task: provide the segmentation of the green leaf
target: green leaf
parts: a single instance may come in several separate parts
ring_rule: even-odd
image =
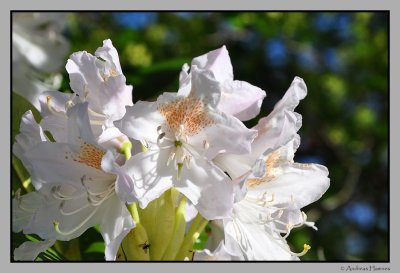
[[[143,68],[139,70],[139,73],[144,74],[149,74],[162,72],[166,71],[175,70],[179,72],[183,64],[188,63],[190,62],[190,58],[177,58],[173,59],[157,63],[154,64],[148,67]]]
[[[85,253],[104,253],[105,249],[105,243],[103,242],[95,242],[91,244],[85,251]]]

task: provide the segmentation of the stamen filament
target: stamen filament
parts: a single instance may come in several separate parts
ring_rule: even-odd
[[[61,113],[52,108],[50,104],[52,98],[51,96],[47,96],[46,98],[46,102],[48,110],[53,114],[56,115],[63,116],[63,117],[65,116]]]
[[[60,222],[58,221],[54,221],[53,223],[55,231],[59,234],[63,236],[68,236],[74,233],[84,226],[97,211],[99,208],[100,207],[96,207],[85,219],[74,228],[72,230],[68,231],[61,231],[59,227]]]
[[[299,253],[295,253],[291,251],[290,252],[291,254],[298,257],[305,255],[311,248],[312,247],[307,244],[304,244],[303,249],[303,251]]]

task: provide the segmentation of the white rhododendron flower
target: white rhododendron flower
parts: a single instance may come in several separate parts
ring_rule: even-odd
[[[232,208],[233,194],[233,186],[228,176],[210,161],[219,153],[223,151],[240,154],[250,152],[251,143],[256,135],[256,131],[247,129],[237,118],[222,112],[217,108],[221,95],[221,85],[208,73],[193,67],[191,73],[191,91],[187,96],[174,93],[165,93],[158,98],[156,102],[146,102],[140,101],[131,107],[127,107],[127,112],[123,119],[115,123],[118,128],[128,136],[148,145],[149,151],[134,155],[122,168],[130,176],[133,187],[132,195],[139,200],[141,207],[145,207],[151,201],[161,195],[164,191],[173,186],[190,200],[203,217],[210,219],[221,218],[227,216]]]
[[[12,91],[24,97],[33,105],[40,110],[39,96],[42,92],[59,88],[61,82],[62,76],[58,73],[64,63],[69,50],[69,43],[62,34],[62,32],[66,25],[66,13],[12,13]]]
[[[270,115],[261,119],[253,129],[258,130],[258,135],[252,144],[252,154],[240,155],[221,154],[216,160],[234,177],[245,180],[243,188],[233,207],[233,217],[224,219],[225,243],[212,253],[208,251],[199,253],[199,259],[227,259],[258,260],[292,260],[306,253],[310,247],[304,244],[304,250],[299,253],[292,252],[285,240],[289,235],[291,230],[304,224],[315,228],[312,222],[307,222],[306,215],[301,208],[319,199],[329,186],[328,172],[325,167],[317,164],[301,164],[293,162],[294,154],[300,144],[300,138],[296,133],[301,126],[301,116],[293,111],[300,99],[304,98],[307,92],[306,86],[303,80],[296,77],[281,101],[279,101]],[[256,177],[250,172],[263,173],[262,177]],[[262,156],[261,166],[257,159]]]
[[[14,153],[21,159],[31,175],[32,181],[37,191],[21,196],[17,195],[13,202],[13,232],[22,231],[27,234],[38,234],[42,239],[51,240],[70,240],[79,236],[90,227],[100,225],[101,232],[106,245],[105,255],[107,260],[113,260],[120,244],[125,235],[134,227],[134,223],[128,210],[116,193],[118,188],[116,184],[117,176],[103,170],[109,169],[114,157],[111,151],[107,151],[96,143],[91,131],[87,111],[88,103],[80,103],[69,109],[67,113],[68,119],[67,142],[52,142],[48,140],[30,112],[26,113],[21,124],[21,131],[13,148]]]
[[[233,69],[228,52],[225,46],[200,56],[193,59],[191,65],[192,69],[195,67],[203,71],[211,72],[212,77],[220,84],[221,92],[217,106],[221,111],[234,116],[243,121],[251,119],[258,115],[262,102],[266,95],[264,90],[243,81],[233,80]],[[189,66],[185,64],[180,75],[180,88],[177,94],[186,95],[191,91],[192,80],[191,79],[192,73],[189,73]],[[207,93],[208,89],[203,91]]]
[[[180,75],[179,90],[174,93],[165,92],[152,102],[140,101],[132,104],[132,86],[127,84],[122,71],[117,51],[109,39],[92,55],[84,51],[72,54],[66,65],[73,94],[52,91],[43,93],[40,97],[42,121],[38,125],[31,111],[26,112],[21,119],[20,131],[15,140],[13,151],[30,174],[35,191],[22,195],[16,190],[12,204],[12,228],[14,232],[38,235],[43,241],[24,243],[14,250],[14,260],[33,260],[59,240],[67,241],[79,237],[90,227],[98,226],[105,243],[105,260],[296,260],[311,248],[304,243],[304,250],[297,252],[292,250],[286,240],[292,229],[304,225],[316,228],[301,209],[320,198],[329,186],[328,170],[322,165],[294,163],[294,155],[300,144],[299,130],[302,124],[302,117],[293,110],[307,94],[307,87],[301,78],[296,77],[283,97],[267,117],[262,117],[253,128],[249,129],[241,122],[258,116],[262,102],[266,95],[263,90],[246,82],[234,80],[232,64],[225,46],[193,59],[190,67],[185,65]],[[209,237],[204,250],[194,250],[195,244],[205,229]]]
[[[302,253],[296,253],[291,251],[285,240],[289,235],[291,230],[304,224],[313,226],[313,223],[309,223],[305,213],[300,209],[319,199],[329,186],[328,172],[325,167],[317,164],[299,164],[292,161],[300,141],[297,135],[292,141],[270,153],[265,158],[265,175],[261,178],[248,179],[245,184],[247,191],[244,199],[234,204],[233,215],[232,219],[224,219],[225,243],[232,253],[241,253],[244,260],[289,260],[305,254],[310,247],[306,244]]]
[[[91,126],[97,142],[106,145],[108,144],[121,145],[128,139],[113,125],[113,121],[120,119],[125,115],[125,106],[133,105],[132,100],[132,85],[126,85],[126,79],[122,72],[117,51],[112,44],[111,40],[105,40],[102,47],[97,49],[94,56],[84,51],[72,54],[67,63],[66,68],[70,77],[70,85],[75,94],[72,95],[59,92],[46,92],[40,98],[43,119],[41,125],[44,130],[52,129],[54,138],[58,141],[64,141],[65,133],[67,122],[66,112],[68,108],[77,103],[87,101],[89,105],[88,111]]]
[[[275,106],[272,112],[266,117],[261,118],[256,126],[252,128],[258,132],[257,136],[252,143],[252,152],[244,155],[238,155],[226,153],[219,154],[213,161],[225,171],[234,179],[239,179],[245,175],[249,175],[253,170],[257,161],[261,156],[266,155],[277,148],[283,146],[296,135],[302,124],[302,116],[294,111],[295,107],[299,104],[299,101],[305,97],[307,93],[307,88],[303,80],[296,76],[289,88],[283,97]]]

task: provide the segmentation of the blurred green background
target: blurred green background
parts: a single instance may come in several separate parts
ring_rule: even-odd
[[[223,45],[227,46],[233,66],[235,79],[246,81],[263,89],[268,93],[258,118],[245,123],[250,127],[256,124],[258,119],[268,114],[287,89],[295,76],[303,77],[307,85],[309,94],[295,110],[303,116],[303,125],[299,132],[302,142],[296,156],[295,161],[318,163],[327,166],[330,172],[331,186],[322,199],[304,209],[310,221],[316,221],[318,232],[306,227],[294,230],[288,238],[293,250],[301,250],[305,242],[313,247],[301,260],[352,261],[387,261],[389,256],[388,211],[389,182],[388,171],[388,122],[389,118],[388,67],[388,12],[382,12],[179,12],[171,13],[137,12],[99,13],[69,13],[65,36],[71,44],[71,52],[85,50],[93,54],[105,38],[110,38],[120,54],[121,65],[128,83],[134,86],[133,100],[153,100],[164,91],[177,92],[179,71],[184,63],[190,63],[191,59]],[[94,229],[86,232],[79,242],[75,240],[62,246],[74,253],[73,249],[81,248],[81,257],[94,260],[102,259],[102,244],[88,246],[92,239],[100,240],[99,234]],[[61,91],[70,90],[67,71],[61,71],[64,75]],[[14,241],[19,243],[18,235],[13,235]],[[78,258],[71,254],[70,259]]]

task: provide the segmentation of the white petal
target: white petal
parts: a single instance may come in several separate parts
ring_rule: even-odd
[[[37,123],[34,118],[32,113],[29,109],[22,117],[20,127],[20,132],[15,138],[15,142],[13,146],[13,152],[22,162],[29,172],[30,166],[29,161],[25,157],[25,152],[30,150],[39,144],[47,141],[47,137],[45,136],[43,131],[41,127]]]
[[[230,59],[229,54],[225,46],[222,46],[221,48],[211,51],[205,54],[195,58],[192,61],[192,66],[196,66],[201,69],[208,70],[212,72],[216,80],[222,83],[226,81],[233,81],[233,68]]]
[[[86,176],[88,178],[90,177],[95,178],[108,176],[103,171],[95,168],[83,163],[76,161],[72,155],[76,152],[71,150],[68,144],[46,142],[37,145],[37,146],[24,154],[25,158],[29,161],[30,171],[32,178],[32,183],[39,189],[41,183],[51,183],[58,184],[65,183],[75,185],[80,185],[82,177]]]
[[[275,180],[252,187],[249,188],[249,194],[256,191],[267,191],[270,193],[275,193],[275,201],[271,204],[278,205],[291,204],[291,209],[299,209],[318,200],[325,193],[329,186],[328,170],[324,166],[316,164],[300,164],[294,163],[281,166],[281,173]]]
[[[222,85],[222,90],[221,99],[218,105],[219,109],[224,112],[232,115],[243,121],[252,119],[259,114],[262,102],[266,95],[265,91],[246,82],[240,81],[231,81],[233,82],[228,82]]]
[[[137,201],[134,191],[134,184],[132,180],[119,165],[116,164],[116,159],[114,154],[109,150],[105,155],[102,160],[101,166],[103,170],[109,173],[113,173],[117,175],[115,186],[115,190],[119,198],[124,202],[131,203]]]
[[[55,243],[55,240],[45,240],[43,241],[39,241],[35,242],[31,241],[27,241],[22,244],[17,248],[14,251],[14,260],[19,261],[34,261],[38,255],[42,252],[44,252],[49,248]]]
[[[254,142],[252,147],[254,151],[259,151],[260,156],[262,151],[265,154],[285,144],[289,141],[294,138],[302,123],[301,115],[294,112],[295,107],[299,104],[299,101],[305,97],[307,93],[307,88],[302,78],[296,77],[282,99],[275,105],[274,109],[267,117],[260,119],[258,124],[253,129],[258,130],[258,135]]]
[[[33,71],[29,64],[23,60],[19,62],[13,62],[12,75],[12,91],[20,95],[26,99],[34,106],[40,111],[39,97],[42,92],[52,90],[57,90],[60,86],[58,79],[62,76],[60,74],[56,74],[46,77],[44,81],[38,78],[41,77],[45,78],[45,75],[37,74],[37,71]]]
[[[218,261],[239,260],[243,260],[243,257],[238,256],[234,256],[228,253],[228,252],[223,242],[220,242],[220,243],[216,249],[216,250],[212,252],[208,249],[200,250],[202,251],[197,251],[195,252],[193,260],[196,261]]]
[[[44,202],[45,196],[39,192],[34,191],[12,200],[12,228],[13,232],[19,232],[26,228],[31,222],[36,210],[40,208]]]
[[[67,130],[68,126],[68,118],[65,107],[71,96],[71,94],[62,93],[57,91],[51,91],[49,92],[43,92],[39,98],[41,107],[41,111],[42,119],[40,123],[43,129],[49,131],[53,137],[57,142],[68,142],[68,134]],[[49,102],[47,97],[51,97]]]
[[[198,212],[195,206],[190,202],[190,201],[186,203],[185,208],[185,213],[184,218],[185,216],[185,221],[187,222],[187,226],[185,227],[189,228],[190,225],[189,224],[196,216]]]
[[[113,249],[113,243],[118,244],[121,234],[126,234],[127,229],[133,227],[133,222],[127,218],[127,212],[124,203],[120,201],[118,197],[114,194],[110,195],[104,202],[95,206],[88,202],[85,191],[74,191],[70,188],[70,195],[75,197],[70,200],[62,201],[55,199],[50,193],[43,202],[41,207],[36,210],[30,224],[23,229],[24,234],[36,234],[42,238],[47,239],[54,239],[67,241],[80,236],[89,228],[99,224],[106,229],[103,234],[107,244]],[[54,227],[54,221],[59,222],[59,232]],[[68,191],[63,190],[63,193]]]
[[[205,70],[199,70],[196,66],[192,66],[191,73],[191,90],[188,96],[193,96],[197,98],[201,98],[202,101],[212,107],[217,107],[220,100],[221,94],[221,85],[218,81],[214,79],[212,72]]]
[[[225,236],[224,231],[224,227],[223,220],[213,220],[208,223],[208,227],[209,227],[211,231],[209,232],[211,233],[205,244],[205,249],[207,249],[210,251],[215,251],[219,246],[221,242],[222,241],[223,241]]]
[[[210,116],[216,123],[206,128],[204,133],[210,146],[205,152],[207,158],[212,159],[219,153],[223,152],[235,154],[246,154],[251,152],[251,143],[257,135],[257,131],[255,130],[249,129],[240,121],[236,118],[216,110],[214,111],[209,111]],[[196,139],[192,142],[198,141],[201,142],[202,138]],[[202,145],[198,143],[197,146]]]
[[[157,110],[157,102],[150,102],[138,101],[134,106],[130,107],[126,107],[126,113],[124,117],[120,120],[114,122],[115,126],[123,133],[128,136],[132,138],[143,142],[147,142],[156,143],[158,137],[157,128],[163,123],[164,119],[161,115]]]
[[[75,105],[67,111],[68,121],[68,142],[72,145],[80,144],[78,140],[82,140],[88,143],[96,144],[94,137],[90,124],[88,113],[88,103],[86,102],[84,103],[79,103]]]
[[[223,168],[234,179],[246,174],[246,172],[251,171],[255,163],[260,156],[266,155],[297,137],[297,132],[301,126],[302,119],[300,115],[294,112],[294,108],[298,105],[299,101],[306,96],[307,90],[305,83],[301,78],[296,77],[288,90],[284,96],[276,105],[274,109],[267,117],[261,118],[256,126],[252,128],[258,132],[257,136],[251,144],[251,154],[236,155],[227,153],[219,154],[215,160],[216,163]]]
[[[231,251],[230,248],[235,245],[239,247],[245,260],[291,260],[293,259],[288,246],[286,242],[280,239],[280,236],[269,231],[267,226],[253,223],[246,223],[236,219],[233,221],[226,222],[225,229],[226,236],[225,238],[228,251]]]
[[[118,53],[114,46],[112,45],[112,41],[109,39],[103,41],[103,47],[98,48],[95,53],[96,56],[100,57],[105,60],[112,65],[112,68],[116,69],[116,71],[122,74],[122,70],[120,65]]]
[[[169,152],[164,150],[158,151],[153,151],[149,150],[149,151],[137,154],[129,159],[121,169],[126,174],[123,179],[118,181],[117,184],[121,189],[129,189],[127,195],[131,195],[139,200],[140,207],[145,208],[149,202],[159,197],[164,192],[172,186],[172,176],[174,169],[170,164],[169,168],[166,164],[169,156]],[[118,179],[122,179],[120,175]]]
[[[178,94],[184,96],[188,96],[190,92],[191,86],[191,77],[189,73],[189,71],[190,67],[185,63],[182,67],[181,74],[180,72],[179,79],[179,87]]]
[[[196,158],[191,161],[189,169],[183,166],[180,179],[174,178],[174,184],[177,190],[183,194],[194,204],[196,208],[203,217],[210,220],[223,218],[229,216],[233,205],[233,186],[230,179],[217,167],[204,159]]]
[[[106,260],[115,260],[116,255],[119,247],[123,239],[135,225],[129,212],[123,202],[114,197],[104,208],[102,212],[103,216],[101,224],[101,232],[106,246],[105,251],[105,256]]]
[[[126,80],[124,75],[121,73],[120,68],[112,66],[119,66],[114,63],[109,63],[109,60],[103,61],[92,55],[85,52],[78,52],[71,55],[71,57],[68,61],[66,67],[70,77],[70,84],[73,91],[79,95],[82,99],[86,99],[89,103],[89,108],[98,113],[106,115],[112,121],[122,118],[125,113],[125,106],[132,105],[132,86],[125,85]],[[105,45],[106,48],[100,48],[99,51],[103,57],[111,59],[114,62],[115,52],[113,54],[113,46],[106,42]]]

